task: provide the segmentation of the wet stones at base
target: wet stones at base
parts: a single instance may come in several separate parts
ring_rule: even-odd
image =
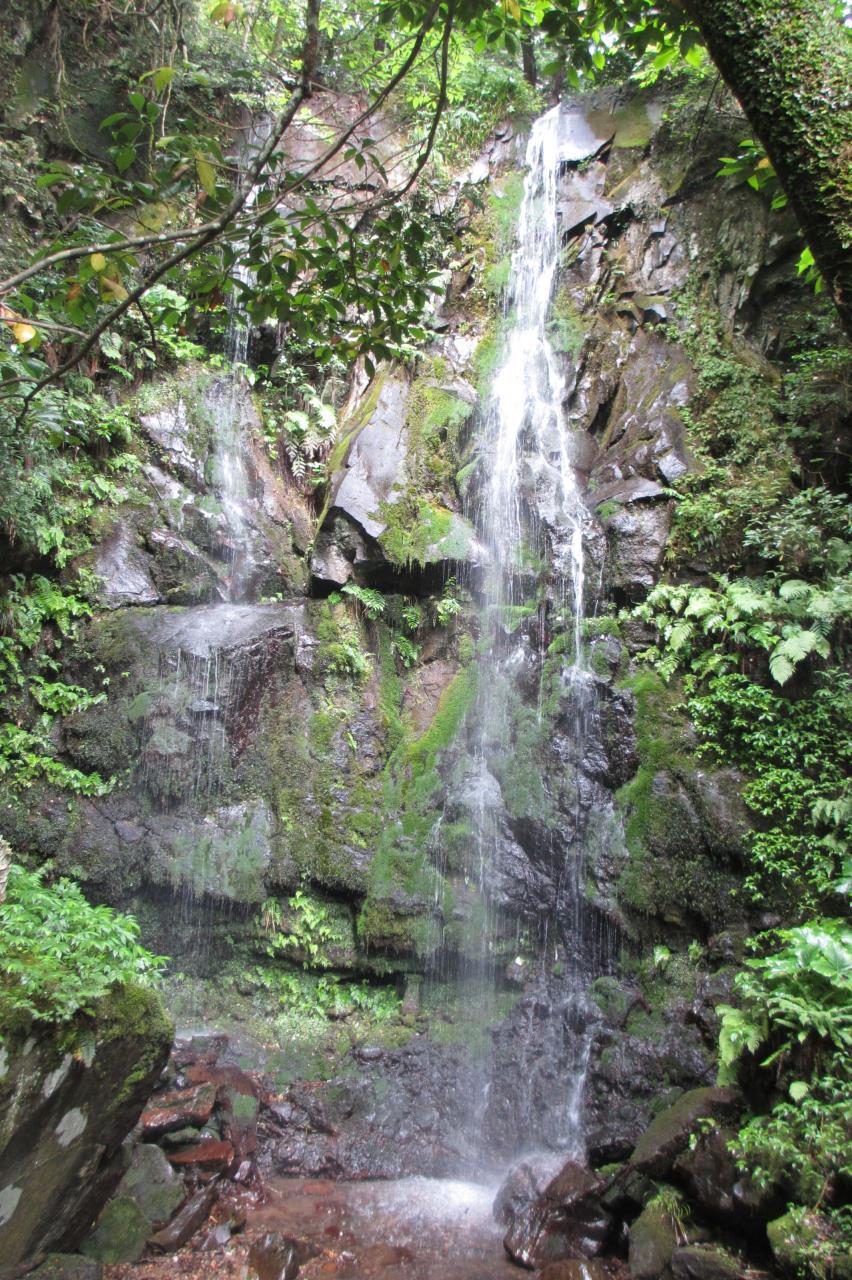
[[[147,1251],[166,1254],[182,1248],[205,1225],[226,1186],[241,1194],[258,1184],[255,1156],[260,1082],[230,1063],[220,1061],[228,1046],[227,1037],[216,1035],[177,1041],[159,1088],[152,1095],[140,1121],[144,1141],[134,1149],[129,1169],[82,1248],[85,1254],[104,1262],[136,1262]],[[229,1212],[215,1226],[224,1242],[245,1223],[245,1213]]]

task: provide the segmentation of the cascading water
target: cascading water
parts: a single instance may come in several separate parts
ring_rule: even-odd
[[[249,351],[250,326],[239,291],[233,290],[228,298],[227,321],[223,352],[229,367],[225,375],[213,384],[209,398],[209,405],[213,431],[213,476],[229,531],[231,546],[231,562],[228,583],[228,600],[235,601],[245,599],[250,590],[254,570],[253,532],[247,516],[250,494],[250,480],[245,457],[244,421],[245,393],[244,369]],[[241,170],[265,142],[268,125],[262,123],[251,130],[244,147]],[[251,279],[251,270],[238,262],[235,272],[238,281],[247,285]],[[250,214],[257,200],[257,188],[252,188],[244,207],[244,215]]]
[[[478,696],[467,724],[468,751],[463,806],[471,833],[466,876],[477,883],[478,907],[469,913],[462,963],[470,1008],[484,1009],[507,971],[540,996],[524,1002],[513,1022],[513,1075],[522,1082],[511,1097],[501,1096],[496,1063],[500,1037],[490,1062],[484,1062],[479,1104],[471,1127],[483,1157],[517,1155],[522,1133],[533,1146],[544,1133],[549,1147],[577,1157],[582,1151],[580,1104],[593,1024],[587,997],[582,822],[578,819],[573,834],[552,834],[559,821],[542,778],[539,761],[547,739],[546,710],[556,705],[579,755],[592,691],[583,656],[584,532],[589,522],[569,454],[569,430],[563,411],[564,379],[547,333],[559,261],[560,109],[554,108],[534,124],[526,152],[527,173],[506,300],[502,354],[480,422],[485,474],[473,511],[489,555],[482,600]],[[534,877],[540,862],[553,892],[544,902],[531,884],[520,894],[502,888],[520,838]],[[517,834],[540,826],[533,856],[529,856],[530,837]],[[558,1083],[540,1079],[543,1057]]]

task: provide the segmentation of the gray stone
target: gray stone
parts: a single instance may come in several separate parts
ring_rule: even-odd
[[[138,1261],[144,1251],[147,1239],[151,1229],[151,1223],[136,1201],[128,1197],[116,1196],[104,1208],[92,1233],[83,1243],[82,1248],[85,1255],[104,1263],[130,1263]]]
[[[677,1244],[677,1239],[671,1217],[657,1206],[648,1205],[631,1226],[629,1233],[629,1267],[632,1280],[656,1280],[663,1275]]]
[[[204,467],[191,441],[193,426],[189,419],[184,399],[180,398],[175,406],[167,405],[160,409],[141,415],[140,422],[145,432],[151,440],[162,452],[169,467],[194,487],[200,489],[204,483]]]
[[[55,1253],[49,1255],[43,1263],[33,1271],[27,1273],[30,1280],[101,1280],[103,1269],[100,1262],[75,1254],[61,1254]]]
[[[134,1148],[130,1166],[119,1185],[117,1195],[134,1201],[149,1222],[149,1228],[162,1226],[170,1219],[184,1200],[183,1185],[161,1149],[152,1143],[142,1143]]]
[[[140,545],[132,526],[123,520],[118,520],[109,535],[95,550],[90,561],[91,568],[101,581],[98,590],[99,601],[109,610],[128,605],[146,606],[159,603],[160,595],[152,580],[150,559]]]
[[[404,376],[387,374],[383,378],[375,404],[364,423],[357,421],[351,429],[353,437],[342,467],[331,480],[328,510],[342,512],[371,538],[378,538],[387,526],[380,513],[381,504],[392,500],[396,489],[406,483],[407,433],[405,424],[408,381]]]

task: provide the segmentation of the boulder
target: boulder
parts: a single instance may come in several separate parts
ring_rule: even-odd
[[[130,1166],[119,1185],[117,1195],[134,1201],[149,1222],[149,1231],[168,1222],[185,1199],[183,1184],[175,1173],[164,1153],[158,1146],[148,1143],[142,1143],[134,1148]]]
[[[742,1108],[742,1096],[736,1088],[711,1086],[691,1090],[681,1096],[676,1103],[656,1116],[636,1145],[629,1163],[640,1172],[653,1177],[664,1177],[670,1173],[677,1157],[688,1148],[690,1138],[698,1129],[700,1120],[730,1121],[736,1118]]]
[[[523,1210],[540,1197],[551,1182],[562,1164],[561,1158],[555,1154],[535,1154],[524,1159],[510,1169],[498,1191],[493,1206],[493,1215],[496,1221],[506,1226]]]
[[[671,1258],[670,1269],[673,1280],[741,1280],[744,1270],[742,1261],[723,1249],[715,1246],[695,1245],[675,1249]]]
[[[93,1018],[81,1019],[75,1028],[45,1029],[6,1042],[6,1069],[0,1080],[0,1215],[4,1266],[12,1267],[41,1250],[76,1248],[125,1170],[125,1155],[122,1145],[158,1079],[167,1058],[173,1031],[156,994],[137,986],[121,987],[97,1004]],[[78,1035],[78,1053],[69,1051],[69,1036]]]
[[[82,1249],[86,1256],[107,1264],[136,1262],[142,1257],[151,1227],[151,1222],[135,1201],[119,1194],[109,1201],[100,1215],[94,1230],[83,1244]]]
[[[91,554],[89,567],[100,580],[97,594],[100,603],[108,609],[116,609],[127,605],[146,606],[157,604],[161,598],[151,574],[152,563],[150,558],[139,544],[135,531],[127,521],[118,519],[108,535]]]
[[[613,1219],[601,1202],[601,1194],[606,1185],[590,1171],[570,1160],[536,1201],[515,1215],[504,1238],[504,1247],[513,1260],[527,1267],[539,1267],[549,1262],[578,1257],[594,1257],[602,1252],[611,1234]]]
[[[663,1275],[677,1245],[677,1237],[671,1216],[663,1209],[653,1203],[648,1205],[630,1227],[629,1236],[629,1264],[631,1280],[656,1280]]]

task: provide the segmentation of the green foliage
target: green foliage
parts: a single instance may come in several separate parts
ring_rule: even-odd
[[[828,1188],[837,1177],[852,1178],[852,1146],[852,1073],[846,1060],[839,1056],[831,1060],[831,1072],[815,1076],[808,1085],[801,1081],[802,1091],[790,1086],[791,1100],[777,1104],[768,1115],[754,1117],[740,1131],[732,1149],[739,1163],[748,1170],[758,1186],[782,1185],[789,1196],[810,1207],[820,1206]]]
[[[263,434],[271,457],[286,464],[293,478],[305,492],[311,492],[327,480],[327,463],[337,435],[337,418],[333,408],[321,400],[311,386],[300,379],[297,388],[263,387]]]
[[[702,678],[735,670],[744,653],[759,651],[767,652],[769,670],[776,683],[784,684],[804,660],[812,656],[828,659],[833,656],[842,657],[843,626],[852,611],[852,592],[846,579],[835,577],[824,587],[799,579],[730,579],[721,575],[716,589],[679,585],[659,584],[635,611],[635,615],[654,626],[659,636],[659,644],[645,651],[641,657],[653,663],[664,678],[669,679],[679,668],[689,671],[691,688]]]
[[[462,605],[459,595],[460,590],[459,585],[455,577],[449,577],[445,583],[440,597],[430,601],[431,611],[437,626],[446,627],[462,612]]]
[[[793,1202],[788,1206],[793,1220],[803,1226],[803,1211],[824,1210],[823,1230],[805,1232],[815,1245],[801,1257],[802,1275],[825,1277],[833,1274],[832,1262],[852,1240],[848,1216],[830,1209],[852,1172],[849,1153],[852,1136],[852,1076],[849,1065],[849,1050],[852,1045],[852,930],[847,919],[820,919],[758,939],[766,954],[750,959],[734,983],[742,1007],[721,1006],[720,1050],[723,1079],[734,1079],[742,1056],[763,1056],[761,1071],[771,1067],[786,1085],[786,1094],[768,1112],[749,1118],[732,1144],[733,1154],[759,1187],[777,1186]]]
[[[87,903],[78,886],[65,878],[47,886],[41,873],[33,874],[13,864],[10,873],[6,900],[0,907],[0,1028],[7,1032],[34,1021],[66,1023],[78,1013],[91,1014],[97,1001],[121,983],[155,981],[165,961],[148,953],[138,942],[138,927],[135,921],[104,906],[93,907]]]
[[[0,694],[8,720],[0,723],[0,775],[10,787],[21,788],[43,779],[60,788],[87,795],[103,795],[110,787],[97,773],[86,774],[56,759],[52,732],[55,715],[68,716],[104,701],[105,693],[93,694],[79,686],[65,683],[59,676],[61,647],[76,637],[79,621],[92,612],[84,597],[61,587],[39,574],[27,580],[21,575],[11,575],[5,594],[0,597]]]
[[[712,307],[697,295],[698,283],[689,284],[678,299],[678,324],[671,326],[671,336],[682,343],[698,371],[697,392],[680,411],[698,465],[676,481],[671,492],[677,500],[667,558],[677,568],[698,559],[726,569],[741,562],[744,530],[788,493],[797,464],[781,422],[782,401],[768,369],[760,365],[751,353],[734,347],[728,335],[722,333]]]
[[[325,604],[317,632],[320,643],[317,654],[319,672],[359,680],[366,678],[371,670],[370,658],[363,648],[358,623],[340,601],[331,596]]]
[[[268,899],[261,907],[260,926],[264,936],[266,953],[271,956],[289,951],[296,951],[301,955],[303,967],[327,967],[329,963],[328,946],[338,940],[337,931],[331,921],[328,907],[308,892],[301,886],[287,902],[292,914],[287,923],[286,931],[282,929],[283,921],[280,905],[276,899]]]
[[[721,166],[717,176],[732,177],[739,183],[745,183],[756,192],[761,193],[769,198],[772,211],[787,208],[788,200],[786,192],[782,189],[773,165],[761,143],[752,139],[740,141],[738,154],[733,157],[721,157]],[[825,285],[824,277],[816,266],[810,249],[805,245],[799,256],[798,271],[813,287],[816,294],[823,292]]]
[[[762,560],[779,565],[782,570],[806,577],[840,574],[847,568],[852,557],[852,507],[845,496],[831,492],[822,485],[816,485],[781,501],[776,507],[762,513],[745,530],[743,544],[754,550]]]
[[[773,1051],[762,1065],[769,1066],[779,1055],[789,1055],[793,1049],[809,1040],[842,1052],[852,1048],[852,926],[844,919],[818,919],[793,929],[777,931],[769,940],[775,945],[766,955],[746,960],[746,968],[735,978],[735,987],[744,1008],[735,1012],[739,1018],[749,1011],[762,1031],[761,1040],[769,1039]],[[726,1066],[736,1058],[731,1036],[726,1033],[729,1046],[722,1059]],[[722,1006],[723,1016],[731,1012]]]
[[[368,620],[373,621],[377,620],[385,611],[385,600],[380,591],[363,587],[350,581],[341,588],[342,594],[353,600],[363,611]]]

